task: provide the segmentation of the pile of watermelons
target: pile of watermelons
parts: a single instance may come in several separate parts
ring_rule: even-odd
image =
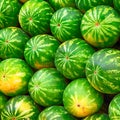
[[[0,0],[0,119],[3,120],[120,120],[120,0],[45,0]]]

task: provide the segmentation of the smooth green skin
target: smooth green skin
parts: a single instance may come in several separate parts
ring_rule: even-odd
[[[120,13],[120,1],[118,0],[113,0],[113,4],[115,9]]]
[[[120,109],[120,101],[119,103],[120,99],[120,94],[116,94],[111,101],[109,105],[108,112],[109,118],[110,116],[110,120],[119,120],[120,118],[120,111],[119,113]]]
[[[1,120],[28,120],[26,119],[33,120],[37,120],[38,116],[40,112],[39,108],[38,107],[34,101],[32,100],[30,96],[26,95],[18,95],[20,96],[11,97],[13,98],[9,99],[2,111],[1,114]]]
[[[81,23],[81,27],[80,25],[82,35],[83,37],[88,43],[97,48],[104,48],[113,47],[119,39],[120,35],[120,16],[116,10],[109,6],[104,5],[100,5],[96,7],[94,7],[92,8],[87,11],[82,18]]]
[[[28,84],[29,80],[32,76],[33,75],[33,71],[32,70],[24,60],[16,58],[11,58],[4,60],[0,62],[0,91],[6,95],[9,96],[14,96],[18,95],[25,94],[28,92]]]
[[[90,84],[97,90],[103,93],[110,94],[115,94],[119,92],[120,92],[120,63],[119,65],[120,61],[120,50],[112,48],[105,48],[103,49],[102,49],[94,53],[88,60],[86,64],[86,70],[85,68],[86,74],[86,76]]]
[[[11,58],[23,58],[24,56],[24,48],[26,43],[30,38],[21,28],[15,27],[6,27],[8,28],[4,28],[0,30],[0,58],[4,59]]]
[[[99,5],[107,5],[112,6],[113,4],[113,0],[75,0],[75,3],[78,9],[83,13],[84,13],[88,10]]]
[[[64,7],[56,11],[53,15],[50,20],[50,28],[53,35],[54,36],[60,41],[62,42],[75,38],[81,38],[82,36],[81,37],[80,27],[82,16],[83,16],[81,12],[77,9],[70,7]]]
[[[49,67],[54,67],[54,58],[56,51],[60,44],[60,42],[52,36],[47,34],[42,34],[44,35],[38,35],[34,37],[31,38],[26,44],[24,52],[24,57],[28,64],[32,67],[36,69],[40,69],[46,67],[46,68]]]
[[[48,0],[51,6],[56,10],[57,10],[64,7],[76,7],[75,2],[75,0]]]
[[[13,26],[17,26],[18,24],[18,15],[21,8],[21,5],[18,0],[11,0],[13,1],[9,0],[0,0],[0,29],[7,27]]]
[[[68,84],[64,91],[63,96],[63,104],[65,108],[68,112],[74,116],[79,118],[81,117],[85,117],[89,115],[91,115],[96,112],[99,111],[102,106],[103,102],[103,96],[90,85],[86,78],[78,78],[80,79],[76,79]]]
[[[22,6],[19,13],[19,21],[21,28],[29,34],[29,35],[34,36],[39,34],[43,34],[48,33],[50,32],[50,28],[49,23],[50,25],[50,19],[52,16],[54,11],[53,10],[53,9],[48,2],[41,0],[31,0],[26,2],[22,5]]]
[[[103,114],[97,113],[94,114],[90,116],[88,116],[82,119],[83,120],[110,120],[109,116],[107,115],[109,114],[101,113]]]
[[[73,80],[81,77],[85,77],[85,66],[88,59],[95,51],[94,48],[93,48],[83,40],[78,38],[77,38],[70,40],[66,41],[59,46],[56,52],[55,57],[55,65],[58,71],[62,74],[67,78],[71,80]]]
[[[40,105],[45,107],[53,105],[57,105],[62,104],[62,98],[63,92],[67,84],[66,85],[66,81],[64,77],[54,68],[43,68],[39,70],[34,73],[34,74],[30,80],[28,86],[29,93],[33,100]]]
[[[7,96],[0,92],[0,114],[1,116],[1,112],[5,105],[8,100]]]
[[[72,115],[67,112],[63,106],[53,106],[55,105],[48,107],[43,110],[39,115],[38,118],[38,120],[76,120],[76,118],[72,116]]]

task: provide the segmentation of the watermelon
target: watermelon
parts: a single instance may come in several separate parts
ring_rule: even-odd
[[[104,114],[96,113],[95,114],[88,116],[81,120],[110,120],[109,116],[107,115],[109,114],[103,113]]]
[[[6,104],[1,113],[1,120],[37,120],[38,116],[40,112],[40,111],[38,107],[35,102],[30,98],[32,97],[25,95],[20,95],[13,97],[10,99],[9,100]]]
[[[27,42],[25,47],[24,54],[25,59],[30,66],[36,69],[40,69],[46,67],[54,67],[54,59],[55,53],[60,44],[60,42],[52,36],[47,34],[42,34],[44,35],[38,35],[33,37]]]
[[[88,10],[99,5],[108,5],[112,6],[113,4],[113,0],[75,0],[75,3],[78,9],[83,13],[84,13]]]
[[[2,93],[0,91],[0,115],[1,117],[1,112],[8,100],[7,96],[6,96]]]
[[[21,8],[21,5],[18,0],[11,0],[13,1],[9,0],[0,0],[0,29],[7,27],[13,26],[17,26],[18,24],[18,15]]]
[[[82,18],[81,23],[81,32],[84,39],[90,44],[95,47],[100,48],[113,47],[119,39],[120,33],[120,16],[112,7],[103,5],[98,5],[100,6],[94,7],[92,8],[87,11]]]
[[[50,25],[49,27],[50,20],[51,16],[52,18],[53,12],[54,12],[52,7],[50,6],[48,2],[41,0],[32,0],[25,2],[22,6],[19,13],[19,19],[20,27],[30,35],[33,36],[40,34],[49,33],[50,31]]]
[[[113,0],[113,4],[115,9],[120,13],[120,1],[118,0]]]
[[[62,103],[62,98],[63,92],[66,86],[67,85],[64,77],[54,68],[43,68],[35,72],[31,79],[30,80],[28,86],[29,93],[33,100],[40,105],[44,107],[55,105],[63,104]]]
[[[105,48],[103,49],[102,49],[94,53],[88,60],[86,64],[86,67],[85,72],[86,70],[86,76],[90,84],[97,90],[103,93],[110,94],[115,94],[119,92],[120,92],[120,50],[119,50],[112,48]]]
[[[116,94],[111,101],[109,105],[108,112],[108,114],[110,118],[110,120],[119,120],[120,118],[120,101],[119,103],[120,99],[120,94]]]
[[[82,16],[83,16],[81,12],[78,10],[74,8],[70,7],[64,7],[56,11],[53,15],[50,20],[50,28],[53,35],[54,36],[60,41],[63,42],[71,39],[74,38],[78,37],[79,39],[81,36],[80,27],[79,27],[81,23]]]
[[[5,60],[4,60],[0,62],[0,91],[6,95],[9,96],[14,96],[27,93],[28,91],[28,82],[31,77],[32,77],[33,73],[33,71],[32,70],[24,60],[17,58],[10,58]]]
[[[99,110],[102,106],[104,99],[103,101],[103,96],[96,90],[90,85],[86,78],[78,78],[80,79],[75,79],[75,80],[70,82],[65,89],[63,93],[63,104],[65,108],[68,112],[74,116],[79,118],[80,117],[87,117],[85,116],[91,115],[96,112],[99,111]]]
[[[7,27],[0,30],[0,58],[4,59],[11,58],[23,58],[24,56],[24,49],[26,42],[30,39],[28,35],[20,28],[16,27]]]
[[[39,114],[38,119],[39,120],[77,120],[77,119],[67,112],[63,106],[51,106],[46,108]]]
[[[94,48],[92,47],[83,40],[78,38],[74,38],[74,39],[69,40],[62,43],[58,48],[55,55],[55,65],[58,71],[62,74],[67,78],[71,80],[77,79],[77,78],[81,77],[85,77],[85,68],[86,62],[91,55],[95,52]]]
[[[51,6],[56,10],[57,10],[64,7],[76,7],[75,2],[75,0],[48,0]]]

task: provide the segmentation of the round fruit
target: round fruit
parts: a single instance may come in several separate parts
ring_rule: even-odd
[[[1,112],[5,105],[7,101],[8,101],[7,96],[6,96],[2,93],[0,91],[0,114],[1,116]]]
[[[71,40],[66,41],[59,46],[56,52],[55,57],[55,65],[58,71],[59,71],[67,78],[72,80],[80,77],[85,77],[85,68],[86,62],[88,59],[95,51],[92,47],[83,40],[79,39],[80,38],[76,38]]]
[[[49,2],[54,9],[57,10],[64,7],[75,7],[76,5],[75,4],[75,0],[49,0]]]
[[[109,114],[101,113],[103,114],[97,113],[94,114],[89,116],[88,116],[81,120],[110,120],[109,116],[107,115]]]
[[[29,96],[25,95],[19,95],[21,96],[16,96],[10,99],[6,104],[1,113],[1,120],[37,120],[39,113],[40,112],[38,106],[36,104]]]
[[[74,116],[79,117],[85,117],[89,115],[91,115],[96,112],[100,109],[103,103],[103,98],[101,94],[92,87],[89,83],[86,78],[81,78],[77,79],[73,81],[71,81],[65,89],[63,95],[63,103],[65,108],[68,112]]]
[[[74,8],[70,7],[65,7],[63,8],[62,8],[56,11],[53,15],[50,20],[50,28],[52,33],[58,40],[62,42],[68,40],[72,39],[73,38],[80,38],[81,36],[80,28],[81,20],[83,15],[80,12],[80,11]]]
[[[120,92],[120,63],[119,65],[120,61],[120,50],[115,49],[111,48],[106,48],[102,49],[94,53],[88,60],[86,64],[86,76],[90,84],[97,90],[103,93],[112,94],[114,94]]]
[[[42,106],[48,106],[60,104],[62,103],[62,98],[63,92],[66,86],[66,82],[64,77],[54,68],[43,68],[39,70],[32,76],[32,77],[29,82],[28,86],[29,92],[31,96],[35,102]]]
[[[23,58],[24,54],[24,48],[26,43],[29,39],[29,37],[21,28],[15,27],[6,27],[8,28],[1,29],[0,32],[0,58],[4,59],[11,58]]]
[[[6,95],[9,96],[14,96],[27,93],[28,91],[28,82],[31,77],[32,77],[33,73],[33,72],[29,66],[28,66],[24,60],[16,58],[11,58],[4,60],[0,62],[0,91]]]
[[[21,4],[17,1],[19,0],[0,0],[0,29],[3,28],[13,26],[17,26],[18,24],[18,16],[21,6]]]
[[[19,21],[20,25],[24,31],[25,31],[31,35],[32,36],[34,36],[40,34],[49,33],[50,29],[49,25],[50,21],[50,17],[51,18],[53,14],[53,10],[51,6],[50,6],[48,2],[41,0],[32,0],[25,2],[22,6],[19,13]]]
[[[120,0],[113,0],[114,7],[120,14]]]
[[[27,43],[25,47],[24,54],[25,59],[30,66],[36,69],[38,69],[46,67],[54,67],[54,59],[55,53],[60,44],[58,40],[56,40],[53,36],[45,34],[46,35],[38,35],[31,38]]]
[[[76,120],[72,115],[67,112],[63,106],[51,106],[49,107],[48,107],[41,112],[38,117],[38,120]]]
[[[99,5],[101,6],[98,6],[88,10],[84,15],[81,22],[81,32],[84,39],[90,44],[95,47],[100,48],[112,47],[118,40],[120,35],[120,16],[112,7],[103,5]]]
[[[99,5],[111,5],[112,7],[113,3],[113,0],[75,0],[75,3],[78,9],[83,13],[84,13],[91,8],[95,7]]]
[[[108,112],[108,114],[110,118],[110,120],[119,120],[120,118],[120,111],[119,113],[120,109],[120,101],[119,103],[120,99],[120,94],[118,94],[114,96],[109,105]]]

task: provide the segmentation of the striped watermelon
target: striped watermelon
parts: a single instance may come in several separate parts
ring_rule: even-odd
[[[31,0],[26,2],[22,5],[22,6],[19,13],[19,21],[20,25],[24,31],[25,31],[31,35],[32,36],[38,35],[39,34],[48,33],[50,31],[50,27],[49,25],[51,16],[53,15],[53,10],[51,6],[50,6],[48,2],[41,0]]]
[[[76,119],[72,116],[72,115],[67,112],[63,106],[52,106],[45,108],[39,115],[38,120],[78,120]]]
[[[84,13],[88,10],[99,5],[111,5],[112,7],[113,3],[113,0],[75,0],[75,3],[78,9],[83,13]]]
[[[5,28],[0,30],[0,58],[4,59],[11,58],[23,58],[24,56],[24,48],[26,43],[29,39],[29,37],[21,28],[15,27],[7,27]]]
[[[116,94],[118,95],[115,95],[113,99],[111,101],[109,105],[108,112],[108,114],[110,118],[110,120],[120,120],[120,94]]]
[[[67,40],[71,40],[70,39],[78,37],[79,39],[81,36],[80,27],[82,16],[83,16],[81,12],[80,14],[80,11],[74,8],[70,7],[66,7],[62,8],[56,11],[53,15],[50,20],[50,28],[53,35],[54,36],[60,41],[63,42]]]
[[[78,38],[74,38],[76,39],[73,39],[63,42],[58,48],[55,55],[55,65],[58,71],[59,71],[67,78],[72,80],[80,77],[85,77],[85,68],[86,62],[88,59],[95,51],[92,47],[83,40]]]
[[[10,99],[6,104],[1,113],[1,120],[37,120],[38,116],[40,112],[38,107],[34,101],[32,100],[30,96],[24,95],[19,95],[21,96],[17,96]]]
[[[28,86],[29,93],[31,97],[32,97],[35,102],[42,106],[47,107],[45,106],[57,105],[62,103],[62,98],[63,92],[66,86],[66,82],[64,77],[54,68],[43,68],[41,69],[34,73],[34,74],[30,80]]]
[[[76,7],[75,2],[75,0],[49,0],[49,2],[54,9],[57,10],[64,7]]]
[[[55,53],[60,44],[59,41],[52,36],[47,34],[43,34],[45,35],[38,35],[31,38],[26,44],[24,52],[24,56],[28,64],[32,67],[36,69],[38,69],[46,67],[53,67],[54,65],[54,59]]]
[[[88,60],[86,64],[86,76],[91,85],[97,90],[103,93],[112,94],[114,94],[120,92],[120,50],[115,49],[111,48],[105,48],[103,49],[102,49],[94,53]]]
[[[8,100],[7,96],[6,96],[2,93],[0,91],[0,115],[1,117],[1,112]]]
[[[112,7],[103,5],[99,5],[101,6],[98,6],[88,10],[84,15],[81,22],[81,32],[83,37],[87,42],[95,47],[102,48],[108,47],[112,47],[117,42],[120,35],[120,16]]]
[[[0,91],[6,95],[9,96],[14,96],[27,93],[28,91],[28,87],[27,89],[29,79],[32,77],[33,73],[33,72],[29,66],[28,66],[24,60],[16,58],[10,58],[5,60],[4,60],[0,62]]]
[[[113,0],[114,7],[120,14],[120,0]]]
[[[3,28],[11,26],[17,26],[18,24],[18,16],[21,6],[21,4],[17,1],[19,0],[0,0],[0,29]]]
[[[63,93],[63,103],[65,108],[68,112],[74,116],[79,117],[85,117],[89,115],[91,115],[96,112],[99,111],[99,110],[102,106],[103,102],[103,98],[101,94],[92,87],[89,83],[86,78],[80,78],[70,82],[65,89]]]
[[[88,116],[81,120],[110,120],[109,116],[107,115],[109,114],[101,113],[103,114],[97,113],[94,114],[89,116]]]

